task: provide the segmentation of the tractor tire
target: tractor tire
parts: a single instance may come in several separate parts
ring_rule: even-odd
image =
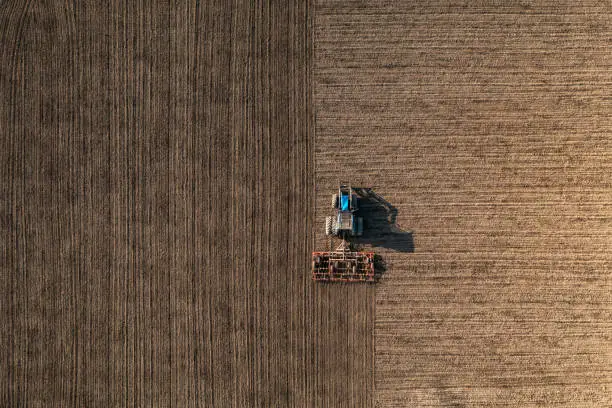
[[[332,208],[334,208],[334,209],[338,208],[338,196],[337,194],[333,194],[332,199]]]
[[[332,230],[333,226],[332,224],[333,220],[331,216],[327,216],[325,220],[325,233],[327,236],[332,235]]]
[[[332,220],[332,235],[334,236],[338,236],[339,234],[339,227],[336,220]]]

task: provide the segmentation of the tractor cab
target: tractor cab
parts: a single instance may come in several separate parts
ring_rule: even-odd
[[[334,195],[334,208],[338,208],[342,211],[348,211],[352,212],[358,210],[358,200],[356,195],[352,194],[352,188],[349,186],[341,185],[339,188],[338,193]]]
[[[332,204],[335,211],[335,215],[326,219],[326,234],[343,237],[346,236],[361,236],[363,229],[363,219],[354,215],[358,208],[358,199],[352,188],[346,185],[341,185],[338,190],[338,193],[332,196]]]

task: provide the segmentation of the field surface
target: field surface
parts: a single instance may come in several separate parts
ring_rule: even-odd
[[[308,272],[313,194],[313,120],[309,71],[311,58],[311,5],[306,2],[200,2],[0,1],[0,96],[1,235],[0,312],[0,407],[237,406],[323,406],[336,363],[325,351],[331,345],[345,346],[350,339],[334,337],[336,331],[328,326],[328,307],[316,296]]]
[[[607,2],[544,1],[510,6],[502,2],[286,1],[7,1],[0,2],[0,341],[0,407],[132,406],[187,407],[558,406],[612,406],[612,268],[611,5]],[[330,197],[340,181],[359,186],[367,230],[358,244],[383,256],[382,280],[376,285],[319,285],[309,280],[310,251],[328,247],[323,232],[323,218],[330,213]]]
[[[612,121],[612,22],[610,2],[541,1],[537,2],[459,1],[398,2],[376,1],[318,1],[316,7],[314,78],[315,83],[316,141],[317,233],[329,205],[329,193],[340,180],[374,190],[383,200],[367,198],[368,219],[372,228],[362,241],[386,258],[387,269],[375,292],[375,405],[381,407],[546,406],[595,407],[612,406]]]

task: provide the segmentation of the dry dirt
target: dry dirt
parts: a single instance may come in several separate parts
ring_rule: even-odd
[[[533,406],[598,407],[612,406],[612,178],[611,95],[612,85],[611,2],[565,1],[513,2],[486,1],[464,2],[319,1],[316,5],[314,77],[315,82],[317,225],[319,233],[330,190],[339,180],[374,189],[389,205],[368,205],[374,227],[363,239],[364,247],[372,247],[387,260],[387,269],[374,294],[375,405],[404,407]]]
[[[0,407],[227,406],[544,406],[609,407],[612,378],[612,247],[611,29],[610,2],[543,1],[509,6],[505,2],[263,1],[74,1],[0,1],[0,286]],[[309,278],[310,251],[326,247],[322,226],[333,190],[342,180],[380,195],[363,199],[368,232],[358,243],[383,255],[387,267],[377,285],[314,284]]]

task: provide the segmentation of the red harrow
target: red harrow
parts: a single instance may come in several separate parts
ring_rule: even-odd
[[[312,252],[312,278],[316,281],[339,282],[375,282],[374,252],[356,252],[351,250],[349,244],[344,240],[341,245],[334,251],[324,252]]]

